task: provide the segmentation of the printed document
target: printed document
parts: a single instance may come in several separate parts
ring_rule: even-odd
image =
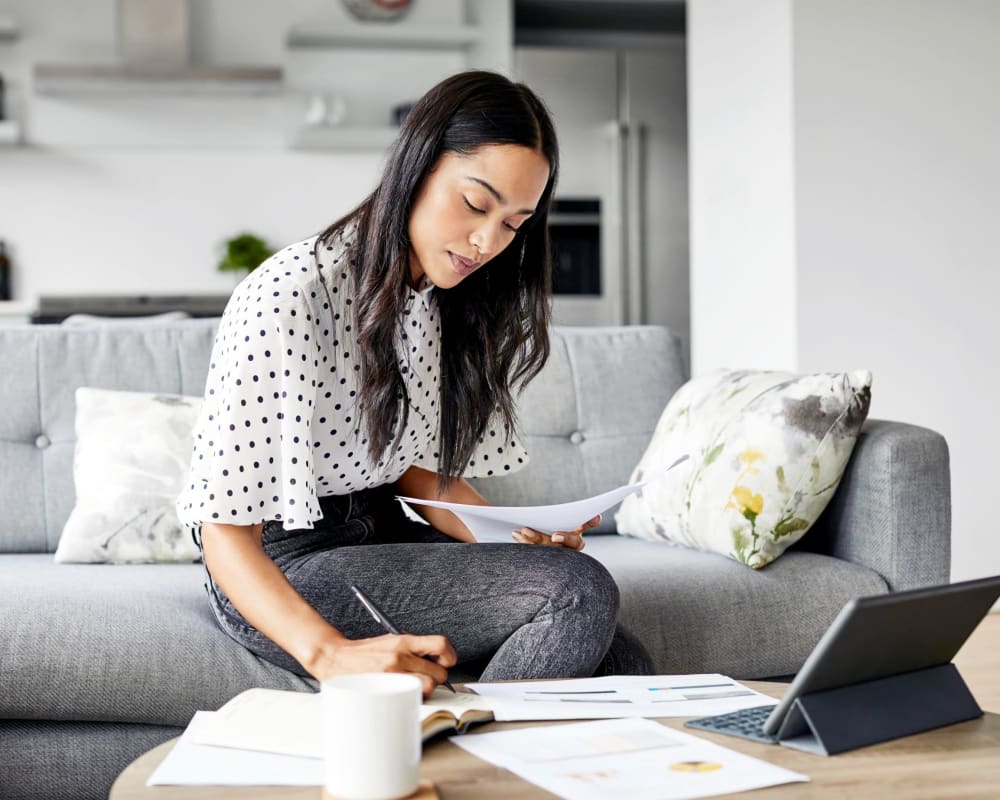
[[[676,800],[738,792],[787,783],[809,781],[808,777],[728,749],[646,719],[622,719],[523,729],[452,738],[452,742],[478,757],[507,769],[521,777],[567,800],[605,800],[609,798],[628,798],[632,800]]]
[[[453,503],[401,496],[397,499],[409,504],[424,505],[448,510],[458,516],[480,542],[511,542],[512,532],[523,527],[529,527],[543,534],[551,534],[556,531],[572,531],[622,501],[625,497],[652,482],[659,476],[644,481],[619,487],[595,496],[575,501],[551,505],[529,506],[500,506]],[[664,472],[686,460],[688,456],[684,455],[672,463]]]
[[[777,704],[775,699],[751,689],[722,674],[692,674],[686,675],[630,676],[612,676],[564,680],[528,681],[505,683],[469,683],[466,687],[489,700],[497,721],[593,719],[632,717],[673,717],[708,716],[755,707]]]

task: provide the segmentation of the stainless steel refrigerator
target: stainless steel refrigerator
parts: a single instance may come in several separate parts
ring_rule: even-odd
[[[559,325],[663,324],[670,328],[683,342],[687,364],[690,325],[689,296],[686,74],[686,52],[684,36],[660,37],[647,46],[597,46],[591,47],[521,46],[515,49],[515,76],[533,88],[551,108],[560,142],[562,166],[557,199],[600,201],[600,259],[599,293],[555,295],[554,318]],[[586,268],[571,262],[562,268]],[[592,288],[593,281],[580,282]]]

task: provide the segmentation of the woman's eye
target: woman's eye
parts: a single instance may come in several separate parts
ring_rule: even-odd
[[[466,198],[463,194],[462,198],[466,206],[473,212],[477,214],[485,214],[488,212],[484,209],[476,206]],[[514,233],[518,232],[519,228],[513,226],[506,222],[503,223],[505,228]]]

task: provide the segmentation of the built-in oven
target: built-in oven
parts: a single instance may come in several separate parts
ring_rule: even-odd
[[[549,228],[553,259],[553,323],[560,325],[623,325],[620,275],[616,256],[620,250],[618,229],[615,222],[613,197],[591,196],[564,197],[555,198],[549,216]]]
[[[549,231],[552,249],[553,267],[552,281],[554,296],[600,296],[602,292],[601,279],[601,229],[600,200],[596,198],[575,199],[558,198],[553,201],[549,216]]]

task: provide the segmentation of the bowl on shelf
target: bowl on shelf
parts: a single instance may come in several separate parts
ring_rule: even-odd
[[[390,21],[395,20],[402,16],[412,4],[412,0],[340,0],[352,15],[361,20],[368,21]]]

